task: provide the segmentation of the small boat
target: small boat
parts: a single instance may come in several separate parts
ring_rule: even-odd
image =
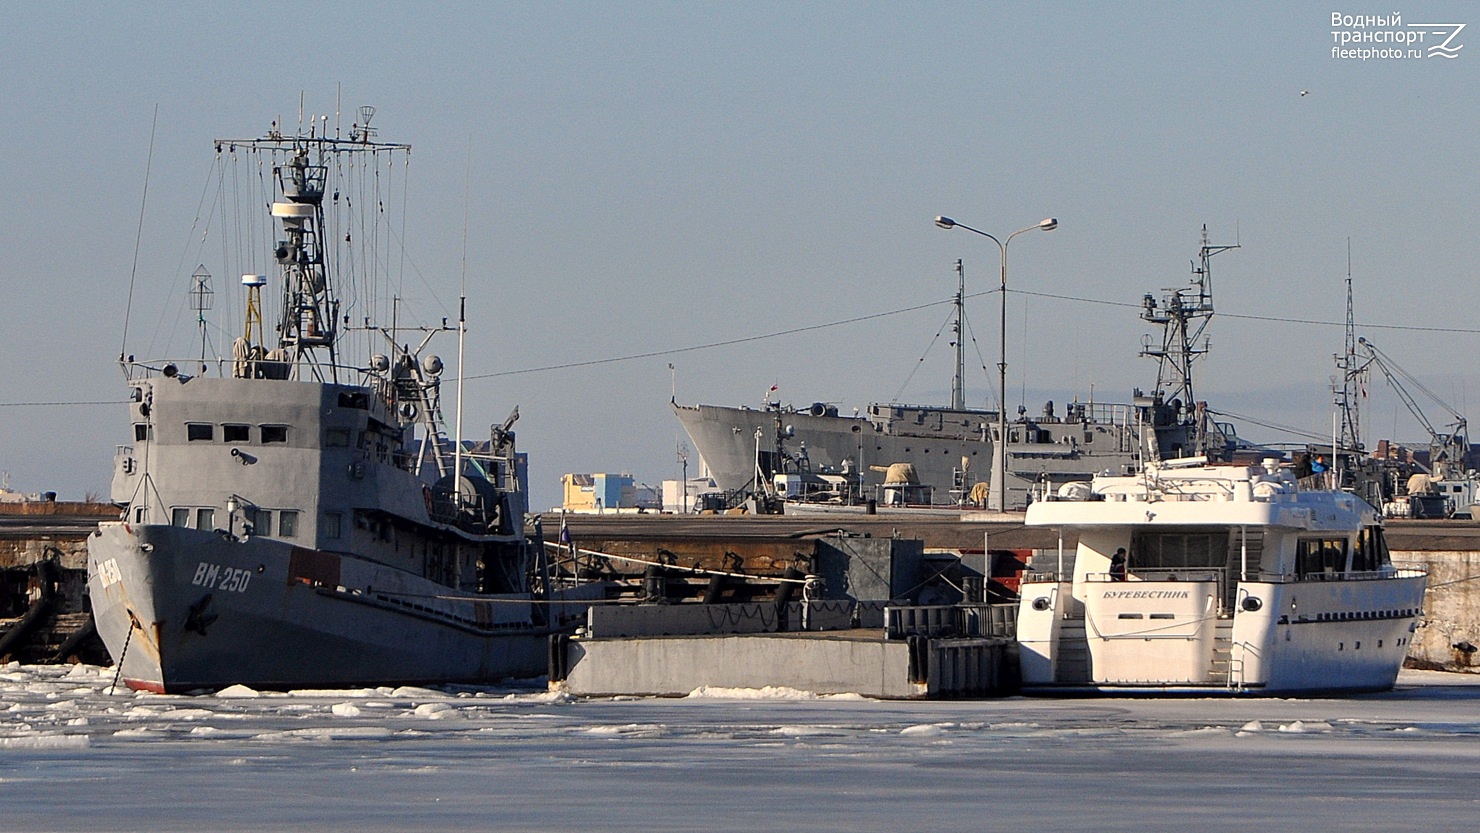
[[[1061,538],[1054,570],[1024,573],[1017,629],[1025,690],[1279,694],[1380,691],[1393,688],[1423,606],[1426,571],[1393,566],[1383,534],[1381,513],[1356,495],[1324,487],[1305,488],[1290,469],[1269,458],[1260,466],[1214,466],[1192,459],[1148,465],[1142,474],[1068,485],[1029,506],[1025,524],[1058,529]],[[1063,540],[1077,535],[1077,547],[1067,552]]]
[[[199,360],[120,360],[127,379],[130,440],[115,456],[112,496],[123,516],[101,524],[88,541],[88,587],[98,629],[125,683],[134,689],[175,693],[239,685],[272,689],[493,681],[544,674],[549,635],[571,629],[599,585],[563,591],[551,586],[539,543],[525,536],[527,461],[515,448],[517,410],[476,443],[449,436],[442,414],[443,360],[424,350],[435,332],[456,329],[460,344],[464,326],[410,327],[392,304],[392,325],[357,328],[363,359],[348,359],[350,306],[360,315],[376,308],[368,299],[368,266],[396,262],[372,247],[389,237],[375,193],[411,147],[375,141],[368,125],[373,110],[361,108],[363,123],[343,139],[313,120],[295,136],[273,129],[264,139],[216,141],[223,168],[248,170],[247,205],[270,210],[251,230],[271,234],[259,258],[277,263],[282,292],[271,307],[261,297],[266,275],[244,274],[246,323],[228,358],[208,359],[204,313],[210,297],[206,269],[197,270],[191,296],[203,326]],[[270,345],[263,344],[263,310],[277,314]],[[340,283],[351,283],[357,293],[341,307]]]

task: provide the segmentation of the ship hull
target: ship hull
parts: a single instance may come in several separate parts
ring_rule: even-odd
[[[1181,633],[1168,626],[1155,633],[1116,634],[1114,620],[1094,617],[1092,597],[1082,634],[1064,621],[1052,621],[1047,608],[1033,605],[1034,599],[1053,598],[1052,585],[1025,585],[1019,622],[1024,691],[1038,694],[1084,692],[1135,694],[1222,694],[1280,696],[1376,692],[1392,690],[1406,657],[1426,585],[1426,576],[1397,574],[1387,578],[1353,581],[1278,583],[1239,583],[1237,597],[1266,600],[1267,605],[1253,611],[1241,610],[1223,625],[1231,631],[1221,666],[1214,645],[1219,629],[1214,620],[1202,618],[1194,632]],[[1104,585],[1119,588],[1133,585],[1142,596],[1168,598],[1194,583],[1139,582]],[[1088,665],[1074,671],[1075,643]]]
[[[242,684],[252,688],[275,689],[462,682],[485,683],[546,673],[548,628],[536,625],[530,597],[461,595],[411,573],[344,554],[315,551],[264,538],[238,540],[221,533],[168,526],[135,526],[115,521],[103,524],[89,540],[88,584],[98,629],[129,688],[178,693]]]
[[[1393,688],[1407,655],[1427,584],[1427,576],[1408,576],[1369,581],[1318,583],[1314,585],[1251,586],[1250,593],[1263,593],[1274,601],[1274,609],[1282,609],[1286,600],[1300,612],[1266,626],[1255,625],[1246,640],[1236,627],[1235,660],[1242,668],[1248,685],[1261,684],[1268,694],[1385,691]]]
[[[996,413],[918,406],[872,405],[867,417],[837,415],[835,409],[763,410],[708,405],[686,406],[674,404],[673,409],[719,488],[728,491],[751,488],[759,456],[763,472],[777,471],[775,448],[779,445],[786,456],[804,455],[811,471],[836,473],[848,468],[862,474],[867,495],[883,484],[885,473],[871,468],[900,463],[913,464],[920,483],[931,487],[933,504],[960,504],[975,484],[990,481]],[[1135,462],[1135,430],[1129,408],[1100,407],[1099,419],[1049,417],[1008,423],[1009,441],[1006,465],[1008,508],[1023,508],[1033,487],[1086,480],[1100,473],[1127,473]],[[1176,426],[1157,430],[1165,455],[1178,456],[1191,445]]]

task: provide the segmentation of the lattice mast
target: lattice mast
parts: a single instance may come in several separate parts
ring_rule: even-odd
[[[205,370],[208,350],[208,333],[205,312],[212,309],[214,292],[210,282],[211,277],[204,264],[200,264],[192,275],[192,287],[190,291],[191,307],[197,314],[197,325],[199,332],[201,347],[200,365],[202,374]]]
[[[1341,377],[1340,386],[1333,377],[1333,394],[1339,422],[1336,440],[1339,450],[1363,452],[1360,427],[1360,402],[1370,370],[1370,364],[1358,355],[1358,339],[1355,332],[1350,240],[1348,240],[1348,272],[1346,280],[1346,307],[1344,352],[1333,357]]]
[[[965,391],[965,307],[964,303],[965,293],[964,267],[962,260],[958,259],[955,264],[958,281],[958,290],[954,298],[955,314],[953,327],[955,354],[954,359],[954,371],[951,398],[951,407],[955,410],[964,410],[966,398]]]
[[[277,193],[270,212],[280,223],[282,234],[273,251],[281,272],[282,309],[276,329],[278,350],[298,375],[307,370],[315,379],[338,382],[337,342],[340,304],[326,249],[330,242],[324,204],[331,157],[344,154],[370,156],[385,152],[410,152],[410,145],[375,142],[368,122],[374,108],[362,108],[362,124],[355,125],[347,139],[316,134],[312,118],[306,135],[285,136],[275,124],[266,138],[247,140],[216,140],[218,153],[224,148],[264,154],[273,160],[272,171]],[[331,200],[337,202],[340,195],[336,190]]]
[[[1140,355],[1158,359],[1157,392],[1167,401],[1179,400],[1190,408],[1195,405],[1193,365],[1197,359],[1208,351],[1210,344],[1204,333],[1214,314],[1212,280],[1210,262],[1214,255],[1236,248],[1240,245],[1211,245],[1204,224],[1198,261],[1192,264],[1193,277],[1189,286],[1179,289],[1167,289],[1161,305],[1148,293],[1143,300],[1143,320],[1163,328],[1160,347],[1153,347],[1147,337]]]

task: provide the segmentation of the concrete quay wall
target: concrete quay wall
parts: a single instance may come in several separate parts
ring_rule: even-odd
[[[889,642],[875,636],[855,638],[837,635],[808,635],[767,634],[744,635],[572,640],[569,644],[568,676],[555,686],[570,693],[585,696],[620,695],[683,696],[703,687],[759,689],[770,687],[784,687],[821,694],[859,693],[893,700],[925,695],[926,685],[910,681],[910,648],[904,641]]]
[[[1423,613],[1410,645],[1409,664],[1432,669],[1457,671],[1480,670],[1480,551],[1395,551],[1390,554],[1396,563],[1424,567],[1429,573]]]
[[[1394,520],[1387,523],[1387,537],[1394,562],[1424,567],[1430,572],[1424,613],[1410,648],[1410,663],[1422,667],[1455,671],[1480,670],[1480,520]],[[603,542],[621,540],[636,554],[662,545],[683,553],[700,541],[709,548],[747,553],[749,544],[761,540],[775,543],[777,551],[802,550],[804,540],[818,534],[819,520],[777,517],[648,516],[574,516],[570,525],[580,539]],[[1058,537],[1052,529],[1023,527],[1021,520],[973,522],[935,518],[916,519],[874,516],[832,519],[826,526],[879,537],[921,538],[927,548],[1055,549]],[[1072,536],[1065,545],[1073,546]]]

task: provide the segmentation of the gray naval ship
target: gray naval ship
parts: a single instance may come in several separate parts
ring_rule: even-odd
[[[952,506],[985,506],[998,430],[998,411],[966,407],[964,378],[965,286],[962,280],[955,298],[955,373],[950,406],[871,403],[862,414],[843,415],[834,404],[818,402],[800,408],[766,400],[760,408],[671,404],[674,412],[699,452],[706,470],[720,488],[735,495],[754,492],[806,500],[808,494],[787,494],[776,483],[814,481],[821,488],[810,497],[831,502]],[[1150,294],[1143,297],[1142,319],[1163,329],[1160,346],[1148,341],[1140,355],[1158,359],[1158,382],[1150,394],[1137,390],[1125,404],[1071,402],[1060,412],[1051,401],[1035,416],[1020,408],[1006,419],[1005,509],[1025,509],[1032,493],[1103,474],[1124,475],[1136,471],[1142,462],[1203,456],[1212,461],[1230,461],[1246,446],[1231,423],[1217,421],[1193,391],[1193,363],[1207,349],[1203,334],[1213,314],[1210,258],[1235,246],[1209,245],[1206,227],[1188,286],[1168,292],[1160,302]]]
[[[131,444],[117,450],[111,494],[123,516],[100,527],[89,540],[88,587],[98,630],[128,687],[158,692],[183,692],[242,684],[256,688],[332,687],[405,683],[485,682],[545,673],[548,635],[571,626],[599,586],[557,591],[540,579],[541,551],[525,534],[527,468],[511,431],[518,409],[477,444],[447,437],[440,394],[443,360],[424,351],[435,332],[457,330],[460,348],[464,326],[361,328],[368,359],[360,366],[345,365],[340,346],[350,328],[335,288],[354,268],[336,266],[336,253],[354,251],[363,262],[385,260],[347,246],[376,220],[353,220],[354,209],[381,210],[372,194],[358,193],[356,183],[390,170],[388,159],[409,155],[410,146],[375,142],[366,108],[349,138],[271,133],[261,140],[217,141],[217,156],[248,157],[250,171],[271,172],[270,222],[254,223],[280,238],[263,255],[275,258],[282,279],[274,346],[262,344],[264,275],[244,275],[246,326],[229,359],[210,361],[195,361],[121,360],[127,379]],[[210,291],[198,271],[192,296],[199,311]]]

